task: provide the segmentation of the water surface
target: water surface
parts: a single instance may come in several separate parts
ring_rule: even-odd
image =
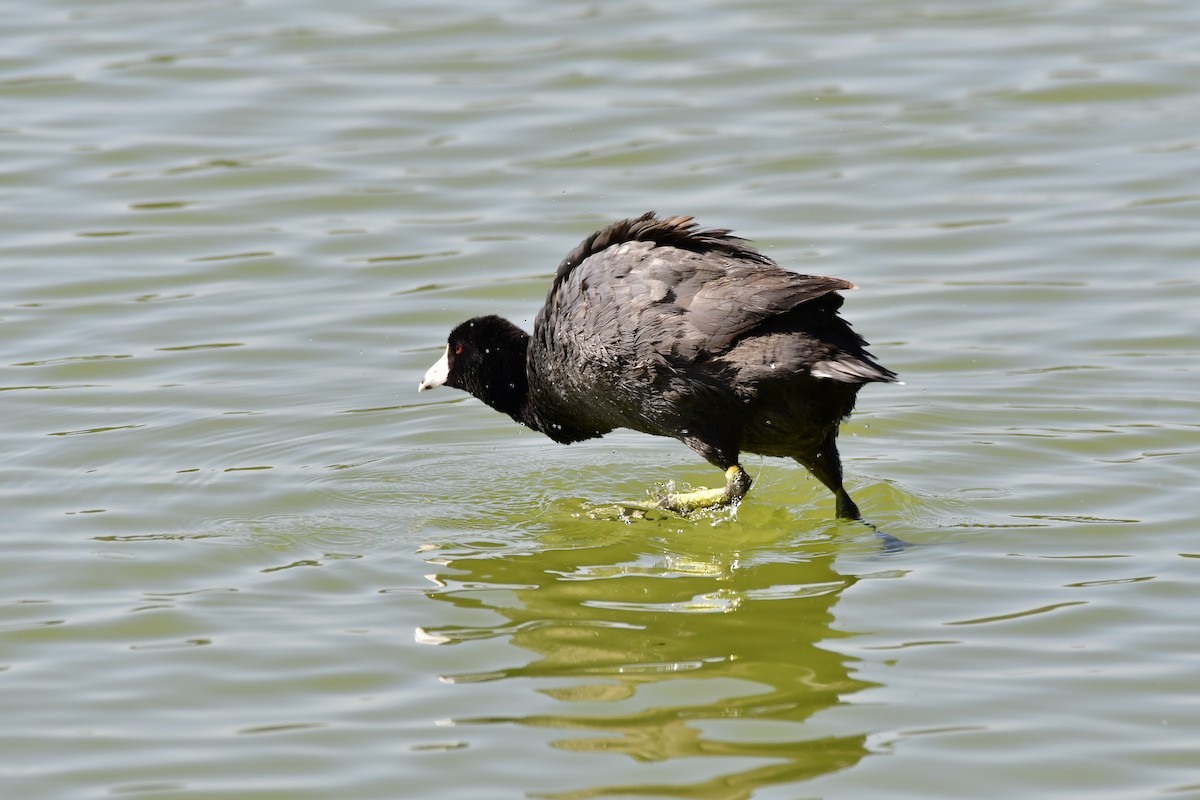
[[[3,467],[0,586],[0,779],[5,796],[70,798],[490,798],[1200,797],[1195,492],[1198,467],[1200,64],[1194,53],[1198,8],[1184,0],[936,3],[550,3],[62,2],[33,4],[5,16],[0,77]],[[916,546],[888,555],[865,527],[834,522],[829,494],[789,461],[748,458],[757,485],[737,514],[630,519],[614,511],[665,479],[710,486],[721,477],[675,441],[625,433],[561,448],[454,391],[415,392],[453,324],[477,313],[501,313],[528,327],[559,259],[596,227],[650,209],[737,230],[787,267],[854,280],[844,311],[905,385],[867,387],[841,441],[850,490],[874,523]]]

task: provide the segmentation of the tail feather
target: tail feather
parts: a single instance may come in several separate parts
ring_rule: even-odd
[[[858,384],[870,382],[900,382],[896,373],[871,361],[850,357],[845,357],[835,360],[825,360],[816,362],[809,371],[815,377],[825,378],[845,383],[853,383]]]

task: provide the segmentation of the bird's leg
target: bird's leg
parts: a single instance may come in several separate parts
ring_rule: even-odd
[[[723,489],[700,489],[690,492],[669,494],[657,503],[658,507],[678,513],[686,514],[697,509],[727,506],[736,506],[748,491],[752,482],[747,472],[737,463],[725,470],[726,484]]]
[[[862,520],[859,509],[844,488],[840,488],[835,495],[835,512],[837,517],[841,519],[854,520]]]
[[[844,487],[842,469],[840,458],[836,445],[837,430],[833,429],[825,438],[816,452],[806,457],[796,456],[796,460],[800,462],[834,494],[836,516],[841,519],[854,520],[862,520],[860,511]]]

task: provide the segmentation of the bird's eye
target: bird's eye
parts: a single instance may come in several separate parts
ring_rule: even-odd
[[[456,355],[460,355],[461,354],[463,350],[463,346],[460,344],[456,344],[454,347],[454,351]]]

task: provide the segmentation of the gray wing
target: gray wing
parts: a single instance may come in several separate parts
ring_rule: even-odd
[[[766,260],[749,261],[721,252],[696,252],[640,240],[614,245],[583,260],[557,282],[535,324],[535,337],[553,348],[553,340],[576,342],[582,350],[575,355],[615,367],[664,361],[684,363],[722,355],[740,339],[769,320],[789,313],[805,303],[855,286],[842,279],[798,274],[781,268]]]

